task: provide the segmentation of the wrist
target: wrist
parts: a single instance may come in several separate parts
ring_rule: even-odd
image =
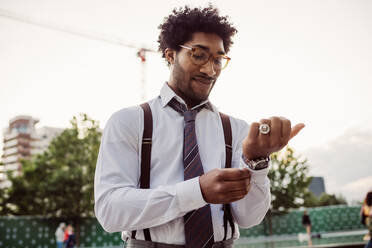
[[[242,158],[246,166],[250,168],[252,170],[261,170],[266,168],[269,166],[270,158],[271,157],[264,157],[252,159],[248,158],[247,158],[243,153]]]
[[[243,152],[242,154],[244,155],[242,155],[245,159],[252,160],[262,159],[263,158],[270,157],[270,153],[252,153],[244,151],[244,150],[243,148]]]

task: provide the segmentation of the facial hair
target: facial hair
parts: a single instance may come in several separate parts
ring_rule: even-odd
[[[191,85],[192,83],[192,79],[191,75],[188,75],[178,62],[178,58],[176,57],[173,69],[173,80],[175,85],[176,85],[178,93],[181,98],[185,100],[185,101],[188,105],[193,106],[197,105],[203,101],[207,100],[211,91],[212,90],[209,91],[207,95],[203,96],[201,96],[195,93]],[[214,85],[214,82],[213,85],[211,89],[212,89]]]

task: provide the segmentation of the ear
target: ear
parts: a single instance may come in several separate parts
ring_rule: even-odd
[[[174,63],[176,56],[176,51],[170,48],[166,48],[165,51],[165,57],[168,62],[170,65],[174,64]]]

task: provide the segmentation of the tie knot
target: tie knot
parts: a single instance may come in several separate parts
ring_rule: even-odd
[[[174,98],[172,98],[170,102],[168,104],[171,108],[178,112],[182,114],[187,111],[187,107],[183,104],[179,102]]]
[[[168,105],[176,111],[183,115],[185,123],[187,123],[191,121],[195,121],[196,114],[204,107],[202,106],[200,106],[195,109],[187,110],[187,109],[186,105],[179,102],[174,98],[172,98]]]
[[[194,109],[195,110],[188,110],[183,113],[184,117],[184,119],[185,123],[193,121],[195,121],[195,118],[198,111]]]

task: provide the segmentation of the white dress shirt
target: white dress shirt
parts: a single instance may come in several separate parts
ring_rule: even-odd
[[[144,239],[142,228],[150,228],[152,241],[172,244],[185,245],[183,216],[189,211],[202,207],[207,204],[203,198],[200,187],[198,177],[184,181],[183,164],[183,139],[184,117],[167,105],[174,96],[180,102],[184,103],[165,82],[159,97],[149,101],[153,117],[153,127],[150,182],[150,189],[139,189],[139,182],[141,166],[141,148],[144,123],[144,114],[140,106],[125,108],[113,114],[107,123],[103,133],[96,169],[94,190],[95,198],[95,214],[104,229],[109,232],[117,232],[122,231],[122,238],[130,237],[132,229],[137,231],[136,239]],[[212,109],[204,108],[196,115],[195,126],[199,152],[203,167],[205,173],[216,168],[225,168],[225,144],[222,123],[217,108],[211,104]],[[257,171],[251,171],[251,187],[249,193],[242,199],[232,203],[232,213],[237,224],[234,239],[239,237],[237,225],[244,228],[251,227],[260,223],[268,210],[270,202],[270,183],[267,176],[268,168]],[[238,168],[245,163],[242,158],[242,142],[248,133],[248,124],[244,121],[230,117],[232,130],[233,145],[232,168]],[[211,210],[215,241],[221,241],[224,236],[222,204],[211,204]],[[231,238],[231,229],[228,224],[227,238]]]

